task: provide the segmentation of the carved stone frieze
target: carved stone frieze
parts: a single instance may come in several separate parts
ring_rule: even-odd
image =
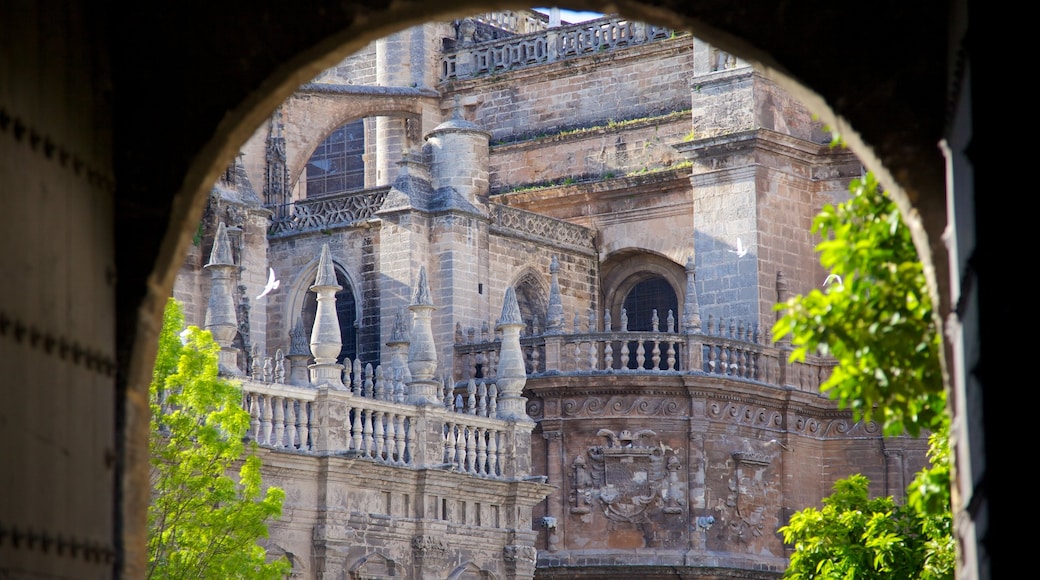
[[[635,416],[679,416],[686,407],[674,398],[617,396],[606,399],[591,395],[586,397],[566,399],[562,402],[561,415],[567,417]]]
[[[443,538],[437,536],[427,535],[418,535],[413,537],[411,543],[413,552],[417,558],[424,558],[430,556],[439,556],[445,554],[448,548],[447,544]]]
[[[707,415],[711,418],[731,422],[737,424],[773,428],[782,428],[784,423],[783,413],[778,409],[771,409],[757,405],[740,402],[720,401],[712,401],[707,408]]]
[[[492,220],[496,228],[512,234],[530,238],[557,246],[568,247],[594,251],[594,243],[595,233],[592,229],[511,207],[496,204],[493,209]]]

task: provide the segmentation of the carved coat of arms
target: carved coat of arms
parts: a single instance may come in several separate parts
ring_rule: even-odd
[[[683,513],[684,493],[678,478],[679,461],[670,448],[662,444],[645,444],[646,439],[657,436],[652,430],[614,432],[603,428],[596,435],[606,438],[606,444],[589,447],[587,461],[580,455],[572,465],[574,472],[574,493],[571,512],[577,514],[588,514],[592,505],[598,505],[609,520],[625,522],[637,522],[645,519],[648,508],[663,505],[663,513]]]

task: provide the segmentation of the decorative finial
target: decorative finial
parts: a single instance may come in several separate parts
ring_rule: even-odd
[[[426,273],[424,266],[420,266],[418,281],[413,292],[411,306],[432,306],[433,305]]]
[[[233,257],[225,223],[222,220],[218,225],[216,235],[210,257],[208,266],[234,265]]]
[[[312,288],[325,287],[337,287],[337,291],[342,288],[338,285],[328,242],[322,246],[315,282]]]
[[[502,314],[497,326],[499,328],[505,325],[515,325],[524,326],[516,297],[514,288],[511,286],[507,288],[503,305]]]

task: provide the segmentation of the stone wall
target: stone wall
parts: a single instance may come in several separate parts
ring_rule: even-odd
[[[692,37],[681,35],[674,39],[655,42],[616,51],[509,72],[500,73],[472,80],[450,82],[440,87],[445,97],[445,108],[450,108],[456,95],[466,109],[466,118],[478,124],[491,133],[493,142],[554,133],[563,130],[606,124],[609,120],[622,121],[687,109],[689,105],[688,79],[692,74]],[[652,70],[648,70],[647,62],[653,62]]]

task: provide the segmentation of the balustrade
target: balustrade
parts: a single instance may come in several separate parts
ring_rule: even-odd
[[[822,357],[807,356],[805,362],[787,362],[791,350],[762,344],[758,326],[734,321],[715,321],[710,318],[703,333],[614,331],[601,333],[586,332],[588,328],[580,317],[576,317],[571,333],[537,335],[521,340],[529,375],[605,372],[614,373],[672,373],[697,372],[817,392],[821,384],[830,376],[835,361]],[[454,383],[456,391],[464,393],[467,382],[475,378],[479,382],[486,368],[473,363],[478,360],[495,360],[498,355],[499,341],[465,343],[460,340],[455,343],[455,362]],[[699,360],[691,357],[699,350]],[[669,320],[668,328],[674,328],[673,322]]]
[[[630,21],[615,17],[606,17],[565,27],[552,28],[547,30],[495,40],[463,47],[442,57],[441,70],[441,80],[445,81],[531,66],[669,38],[674,34],[671,29]]]

